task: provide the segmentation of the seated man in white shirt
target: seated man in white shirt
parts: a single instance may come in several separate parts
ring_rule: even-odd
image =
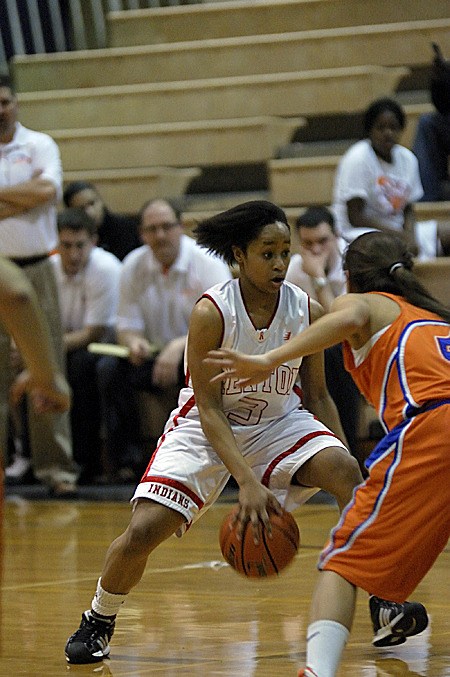
[[[327,207],[310,207],[297,218],[296,225],[301,253],[292,255],[286,279],[300,287],[321,304],[328,313],[335,297],[346,293],[346,277],[342,266],[343,256],[347,243],[343,238],[336,235],[333,215]],[[328,388],[337,408],[350,450],[356,455],[357,445],[357,431],[360,396],[353,380],[344,367],[341,346],[337,345],[325,350],[325,368]]]
[[[343,254],[347,245],[346,241],[335,234],[334,217],[327,207],[310,207],[297,218],[296,225],[300,248],[300,253],[292,255],[287,275],[287,279],[301,288],[320,303],[328,312],[333,301],[336,297],[346,293],[346,277],[342,266]]]
[[[51,257],[57,282],[62,318],[64,346],[66,350],[68,379],[72,389],[73,401],[71,412],[71,421],[74,459],[81,467],[80,483],[91,483],[102,471],[101,439],[100,435],[102,415],[97,378],[97,365],[102,358],[87,351],[88,343],[110,340],[114,331],[118,301],[121,263],[114,255],[96,246],[97,234],[95,222],[80,208],[69,208],[58,214],[58,228],[59,236],[58,253]]]
[[[128,359],[109,357],[103,359],[99,370],[105,413],[107,459],[124,478],[129,470],[141,475],[148,458],[148,452],[143,453],[140,436],[141,424],[136,394],[139,390],[157,394],[184,385],[184,350],[190,315],[197,300],[206,289],[231,277],[229,268],[225,262],[209,254],[184,233],[179,211],[175,205],[165,200],[152,200],[141,208],[140,234],[144,245],[130,252],[124,260],[120,283],[120,296],[117,323],[117,340],[131,351]]]

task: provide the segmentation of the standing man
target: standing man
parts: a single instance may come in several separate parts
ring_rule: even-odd
[[[292,256],[286,277],[287,280],[299,286],[322,305],[326,312],[330,311],[331,305],[336,297],[346,293],[346,277],[343,267],[343,255],[347,245],[344,239],[336,235],[333,215],[327,207],[310,207],[297,218],[296,225],[301,252]],[[353,454],[357,457],[357,431],[360,406],[360,395],[352,378],[344,368],[341,344],[339,344],[325,350],[325,368],[328,389],[336,405],[349,448]]]
[[[74,459],[81,468],[80,483],[89,484],[102,473],[101,410],[97,374],[97,365],[101,357],[88,351],[87,347],[92,342],[113,341],[117,310],[121,262],[112,254],[96,246],[97,232],[95,223],[82,208],[70,208],[58,213],[58,230],[59,234],[58,253],[51,257],[57,281],[62,319],[64,347],[66,351],[68,380],[72,390],[72,407],[70,412]]]
[[[129,349],[129,359],[105,357],[99,366],[100,387],[104,402],[108,460],[119,470],[131,469],[141,474],[146,458],[140,449],[140,420],[136,397],[138,391],[147,391],[157,395],[184,386],[184,352],[190,315],[197,300],[207,288],[231,277],[228,265],[220,259],[209,254],[184,233],[180,219],[181,215],[174,205],[164,200],[157,199],[146,203],[141,210],[140,233],[144,245],[129,254],[124,261],[121,275],[117,330],[118,342]]]
[[[8,76],[0,76],[0,253],[14,262],[21,268],[35,290],[42,310],[47,321],[57,363],[64,372],[64,353],[57,290],[51,263],[48,254],[57,245],[56,220],[56,203],[61,194],[62,172],[59,151],[55,143],[48,135],[25,128],[18,121],[18,104],[11,80]],[[33,471],[37,479],[48,485],[52,494],[57,497],[73,496],[76,491],[77,471],[73,461],[68,412],[36,416],[35,412],[30,408],[28,420],[31,447]],[[0,330],[0,430],[3,437],[0,447],[5,448],[5,435],[8,410],[8,389],[10,381],[9,347],[10,339],[2,326]]]

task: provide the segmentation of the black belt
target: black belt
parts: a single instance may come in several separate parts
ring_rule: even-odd
[[[43,254],[30,257],[22,257],[24,258],[16,257],[10,257],[10,261],[11,261],[21,268],[36,264],[43,261],[47,259],[49,255],[47,254]]]

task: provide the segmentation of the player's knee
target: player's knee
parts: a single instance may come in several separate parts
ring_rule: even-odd
[[[131,521],[124,535],[122,546],[127,556],[131,558],[138,558],[146,557],[161,543],[174,533],[183,523],[185,519],[182,514],[163,505],[146,499],[139,499],[136,504]]]
[[[341,483],[347,484],[353,487],[357,486],[362,480],[361,470],[358,461],[351,454],[343,453],[336,457],[335,462],[335,470],[340,479]]]
[[[336,449],[336,453],[330,454],[327,460],[328,464],[327,470],[332,481],[333,485],[333,494],[337,497],[347,502],[351,497],[354,489],[363,480],[358,462],[355,458],[346,452],[340,449]]]
[[[134,522],[132,521],[127,529],[125,533],[124,546],[125,552],[134,558],[139,558],[147,555],[156,547],[156,543],[153,542],[152,533],[148,526],[141,522]]]

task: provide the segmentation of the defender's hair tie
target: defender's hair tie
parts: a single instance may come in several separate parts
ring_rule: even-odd
[[[389,275],[392,275],[395,270],[404,266],[403,262],[395,262],[394,265],[393,263],[389,269]]]

